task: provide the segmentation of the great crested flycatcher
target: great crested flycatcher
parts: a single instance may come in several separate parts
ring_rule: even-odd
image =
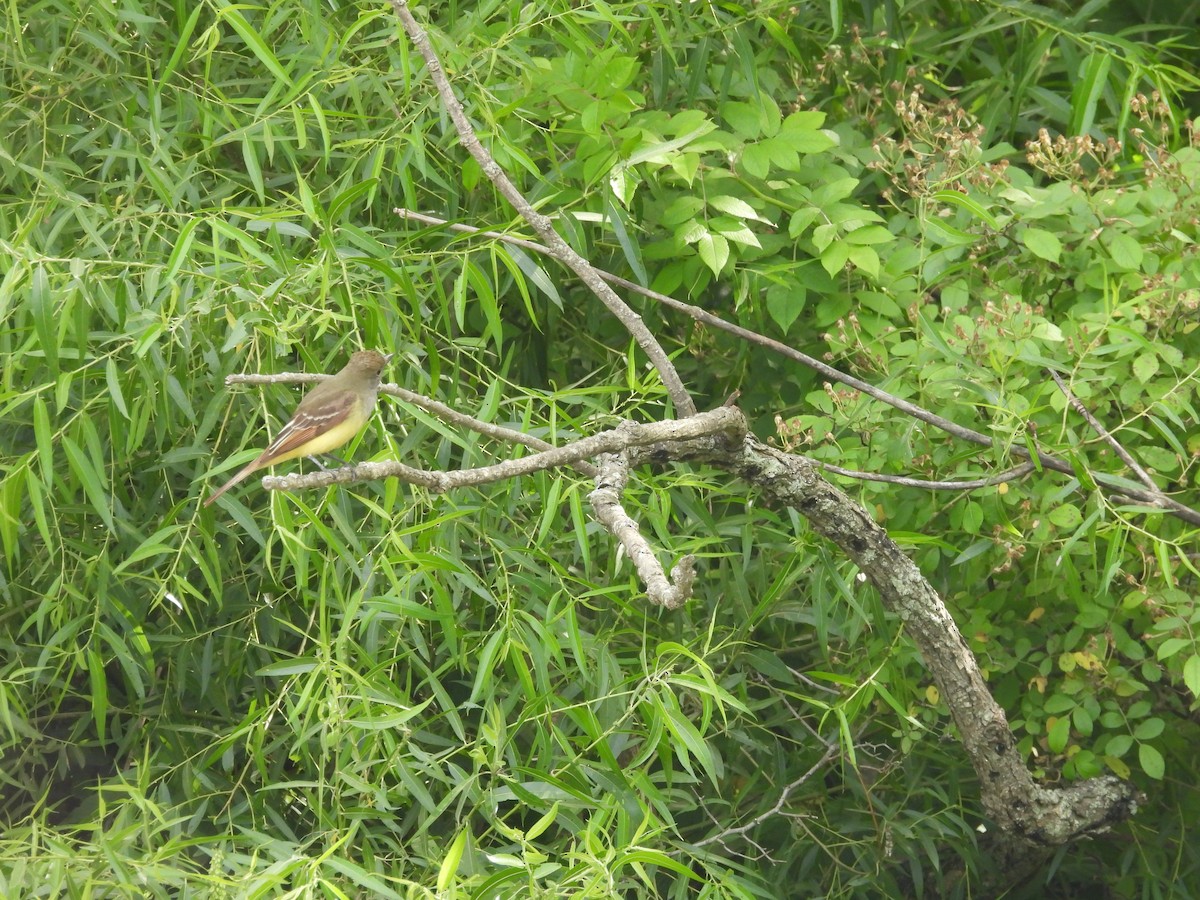
[[[347,443],[361,430],[375,407],[382,371],[392,356],[372,350],[355,352],[344,368],[332,377],[319,383],[304,396],[292,417],[260,455],[235,474],[231,479],[204,501],[205,507],[259,469],[300,457],[327,453]]]

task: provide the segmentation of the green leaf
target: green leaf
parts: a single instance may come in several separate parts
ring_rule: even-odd
[[[1105,746],[1106,753],[1115,757],[1122,757],[1133,745],[1133,739],[1131,735],[1125,734],[1117,734],[1110,739]]]
[[[962,526],[963,530],[970,534],[978,534],[984,519],[984,514],[982,506],[978,503],[974,501],[967,501],[964,507],[962,517]]]
[[[1145,774],[1156,780],[1161,780],[1165,773],[1165,762],[1161,753],[1150,744],[1139,744],[1138,751],[1140,765]]]
[[[82,486],[94,510],[111,531],[115,527],[109,502],[108,494],[101,476],[101,470],[70,437],[64,436],[62,441],[71,470]]]
[[[1081,512],[1076,506],[1069,504],[1065,504],[1052,510],[1047,517],[1051,523],[1060,528],[1072,528],[1078,525],[1082,521],[1083,517]]]
[[[670,161],[671,169],[688,185],[692,184],[700,168],[701,158],[698,153],[684,152],[673,156]]]
[[[189,256],[196,230],[204,220],[200,216],[191,216],[186,222],[176,238],[163,275],[164,281],[170,282],[176,278]]]
[[[1156,657],[1159,661],[1164,661],[1169,659],[1177,654],[1184,649],[1193,646],[1193,642],[1190,638],[1173,637],[1166,640],[1157,648]]]
[[[665,227],[674,228],[682,223],[694,221],[704,208],[704,199],[690,195],[681,195],[672,202],[663,212],[660,221]]]
[[[311,672],[320,668],[320,664],[316,659],[309,657],[296,657],[291,659],[278,660],[260,667],[254,673],[256,677],[284,677]]]
[[[421,703],[405,708],[386,713],[351,717],[346,719],[346,723],[352,727],[367,730],[393,730],[403,725],[414,718],[422,712],[434,701],[430,697]]]
[[[821,129],[825,123],[827,116],[825,112],[817,110],[798,110],[785,117],[782,123],[781,130],[786,131],[813,131]]]
[[[48,273],[45,266],[40,263],[32,269],[29,304],[39,348],[46,358],[52,372],[57,373],[59,343],[57,338],[56,311]]]
[[[821,253],[820,260],[823,267],[830,276],[836,275],[842,271],[850,256],[851,246],[841,241],[832,243]]]
[[[1085,459],[1075,450],[1071,448],[1066,454],[1074,472],[1084,489],[1091,493],[1097,490],[1097,485],[1088,467]]]
[[[794,151],[803,154],[811,154],[820,153],[836,146],[836,140],[824,131],[792,130],[785,129],[778,134],[775,139],[784,143]]]
[[[790,237],[794,239],[799,237],[820,215],[820,209],[814,206],[812,207],[804,207],[795,211],[790,218],[788,232]]]
[[[766,292],[766,304],[768,312],[779,328],[782,334],[786,335],[792,325],[803,310],[807,297],[807,289],[802,283],[788,282],[789,283],[772,285]]]
[[[1144,255],[1143,247],[1136,238],[1131,235],[1121,232],[1110,232],[1106,231],[1101,241],[1107,248],[1114,262],[1120,267],[1125,270],[1135,271],[1140,269]]]
[[[550,274],[522,248],[506,243],[503,247],[503,252],[508,254],[521,272],[559,309],[563,309],[563,301]],[[494,303],[494,297],[490,291],[486,297],[482,295],[478,297],[487,314],[490,328],[496,339],[496,346],[500,347],[500,340],[503,329],[498,309]]]
[[[692,244],[696,243],[708,233],[707,229],[704,222],[698,219],[693,218],[683,223],[675,229],[675,238],[685,244]]]
[[[1103,758],[1106,765],[1112,770],[1115,775],[1123,780],[1128,780],[1132,775],[1131,768],[1120,759],[1106,754]]]
[[[974,217],[982,221],[994,230],[1000,230],[1000,222],[994,215],[973,198],[957,191],[949,190],[942,190],[933,193],[933,200],[960,208],[965,210]]]
[[[858,245],[872,245],[892,242],[896,240],[895,236],[886,228],[878,225],[871,225],[850,231],[843,237],[848,243]]]
[[[879,256],[873,248],[862,246],[853,246],[849,246],[848,260],[859,269],[873,277],[878,277],[880,264]]]
[[[437,883],[438,894],[449,896],[449,890],[462,860],[469,836],[468,828],[463,827],[452,842],[438,870]]]
[[[1052,343],[1060,343],[1065,340],[1062,330],[1056,325],[1050,322],[1044,320],[1039,322],[1033,327],[1032,335],[1037,339]]]
[[[710,778],[715,788],[719,786],[716,762],[708,745],[689,717],[668,701],[659,708],[665,715],[664,723],[668,729],[677,739],[676,749],[695,759]]]
[[[265,202],[266,190],[262,171],[258,156],[258,145],[247,137],[241,141],[241,153],[245,171],[248,176],[260,202]]]
[[[1200,698],[1200,655],[1193,655],[1187,659],[1183,666],[1182,675],[1185,684],[1194,697]]]
[[[739,159],[739,163],[748,175],[761,179],[766,178],[770,170],[772,154],[767,142],[749,143],[743,149]]]
[[[12,567],[22,553],[21,538],[23,516],[22,512],[26,495],[32,500],[38,489],[29,486],[37,481],[29,467],[21,466],[14,471],[7,473],[5,478],[0,479],[0,554]]]
[[[228,5],[226,0],[218,0],[219,16],[229,22],[257,58],[278,80],[289,88],[293,87],[293,82],[288,74],[262,37],[249,23],[236,8]]]
[[[365,198],[379,185],[379,178],[367,178],[339,192],[329,203],[324,223],[326,227],[331,228],[341,220],[343,216],[356,202]]]
[[[731,241],[747,246],[761,248],[757,235],[741,221],[722,216],[712,219],[709,224],[712,230],[722,235]]]
[[[1158,717],[1152,717],[1139,722],[1134,731],[1135,740],[1142,741],[1152,740],[1162,734],[1165,729],[1165,723],[1163,719]]]
[[[794,173],[799,169],[800,161],[799,153],[783,136],[777,135],[758,142],[757,147],[767,154],[770,162],[773,167],[783,173]]]
[[[606,101],[594,100],[586,105],[579,117],[580,126],[584,133],[590,136],[599,136],[602,130],[601,125],[607,105]]]
[[[1157,355],[1153,352],[1147,352],[1138,356],[1132,363],[1132,370],[1136,379],[1143,384],[1151,380],[1159,372],[1159,361]]]
[[[933,241],[941,246],[950,247],[962,246],[975,243],[979,240],[979,236],[965,232],[951,225],[943,219],[932,217],[922,218],[922,224],[926,235]]]
[[[560,802],[556,800],[549,810],[526,830],[524,836],[526,840],[532,841],[544,833],[549,826],[554,823],[558,815],[560,807]]]
[[[994,542],[989,538],[987,539],[977,540],[960,553],[952,560],[951,565],[956,566],[962,565],[979,556],[992,552],[995,548]]]
[[[706,231],[697,242],[697,251],[702,261],[711,269],[714,274],[719,276],[728,262],[730,257],[729,244],[725,237],[718,234],[713,234]]]
[[[918,310],[918,324],[922,333],[944,358],[964,365],[966,361],[962,354],[953,349],[946,341],[938,324],[930,318],[926,308]]]
[[[321,861],[322,865],[343,876],[363,889],[362,895],[375,897],[381,900],[401,900],[405,895],[396,891],[379,875],[366,869],[363,865],[352,859],[334,854],[325,854]],[[338,894],[345,896],[340,890],[335,893],[330,891],[331,896]]]
[[[719,110],[721,117],[737,136],[744,139],[753,140],[758,138],[763,134],[764,122],[763,114],[760,108],[753,104],[741,102],[727,102],[720,105]]]
[[[1055,753],[1062,753],[1066,748],[1070,735],[1071,720],[1066,715],[1056,719],[1049,729],[1047,736],[1047,743],[1050,750]]]
[[[1049,231],[1038,228],[1026,228],[1021,235],[1021,239],[1027,248],[1038,257],[1054,262],[1059,260],[1062,250],[1062,245],[1058,237]]]
[[[54,447],[55,443],[49,415],[48,406],[43,396],[39,394],[34,398],[33,411],[33,419],[35,440],[38,451],[38,460],[42,475],[43,483],[49,486],[54,484]]]
[[[621,246],[627,264],[639,283],[646,284],[649,280],[641,254],[641,245],[630,233],[627,223],[625,211],[614,204],[606,196],[604,206],[605,218]],[[555,303],[561,310],[562,302],[560,297]],[[552,300],[558,296],[555,289]]]
[[[811,202],[816,209],[824,209],[851,196],[860,183],[859,179],[847,176],[835,178],[818,186],[812,191]]]
[[[176,552],[176,547],[166,541],[173,538],[182,530],[182,526],[171,524],[158,529],[154,534],[147,538],[113,570],[113,576],[118,575],[131,565],[156,556],[170,554]]]
[[[813,232],[812,238],[814,245],[818,251],[823,252],[828,248],[839,235],[839,229],[837,225],[830,223],[824,223],[816,227]]]
[[[94,648],[88,648],[86,655],[91,699],[91,714],[96,727],[98,736],[101,743],[106,742],[107,716],[109,706],[108,691],[108,684],[103,661],[99,653]]]
[[[1082,76],[1076,83],[1072,98],[1072,113],[1070,128],[1071,134],[1086,135],[1093,126],[1097,103],[1106,86],[1113,55],[1109,48],[1098,48],[1089,54]]]
[[[126,419],[130,418],[127,406],[120,383],[117,364],[114,358],[110,357],[105,366],[106,381],[111,399],[117,411]]]
[[[750,204],[739,198],[726,195],[719,195],[708,198],[709,205],[718,210],[743,219],[752,219],[771,224],[771,220],[761,217]]]

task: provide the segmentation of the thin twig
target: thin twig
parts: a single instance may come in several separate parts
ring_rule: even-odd
[[[526,220],[548,248],[547,252],[575,272],[630,333],[658,372],[678,414],[686,417],[696,413],[695,405],[666,352],[638,314],[608,286],[591,264],[566,243],[553,227],[551,220],[534,209],[480,142],[454,92],[425,30],[412,15],[405,0],[391,0],[393,8],[414,46],[425,61],[428,72],[458,133],[460,142],[479,164],[484,174],[520,215]]]
[[[1074,395],[1058,373],[1052,369],[1047,368],[1048,372],[1070,404],[1107,443],[1112,447],[1119,457],[1138,477],[1149,489],[1157,493],[1162,493],[1160,489],[1151,477]]]
[[[442,218],[402,208],[394,208],[392,212],[404,219],[435,226],[441,226],[458,233],[495,239],[544,255],[551,255],[547,247],[536,242],[492,230],[486,230],[459,223],[454,223]],[[603,279],[611,282],[616,276],[602,270],[596,270]]]
[[[931,490],[962,491],[979,489],[1014,480],[1036,470],[1035,463],[1026,462],[1008,471],[982,479],[968,480],[934,481],[844,469],[835,465],[805,456],[803,458],[812,464],[839,475],[865,481],[880,482]]]
[[[737,835],[743,835],[782,811],[792,792],[804,784],[832,758],[838,746],[835,742],[826,741],[826,751],[803,775],[783,788],[775,803],[771,808],[738,827],[730,828],[694,843],[693,846],[699,847],[719,841],[724,845],[724,839]]]

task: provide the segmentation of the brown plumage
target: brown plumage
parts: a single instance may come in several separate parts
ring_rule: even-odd
[[[353,354],[345,367],[332,377],[319,383],[304,396],[293,415],[264,451],[203,502],[205,507],[259,469],[302,456],[311,456],[329,452],[343,445],[353,438],[364,426],[375,406],[382,371],[392,356],[367,349]]]

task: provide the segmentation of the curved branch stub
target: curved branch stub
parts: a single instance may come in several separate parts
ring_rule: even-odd
[[[641,533],[638,525],[622,506],[621,495],[629,478],[629,459],[625,453],[601,455],[598,460],[597,486],[588,496],[597,519],[618,541],[633,565],[651,601],[668,609],[679,609],[691,596],[695,576],[694,555],[686,555],[673,567],[669,579],[648,541]]]

